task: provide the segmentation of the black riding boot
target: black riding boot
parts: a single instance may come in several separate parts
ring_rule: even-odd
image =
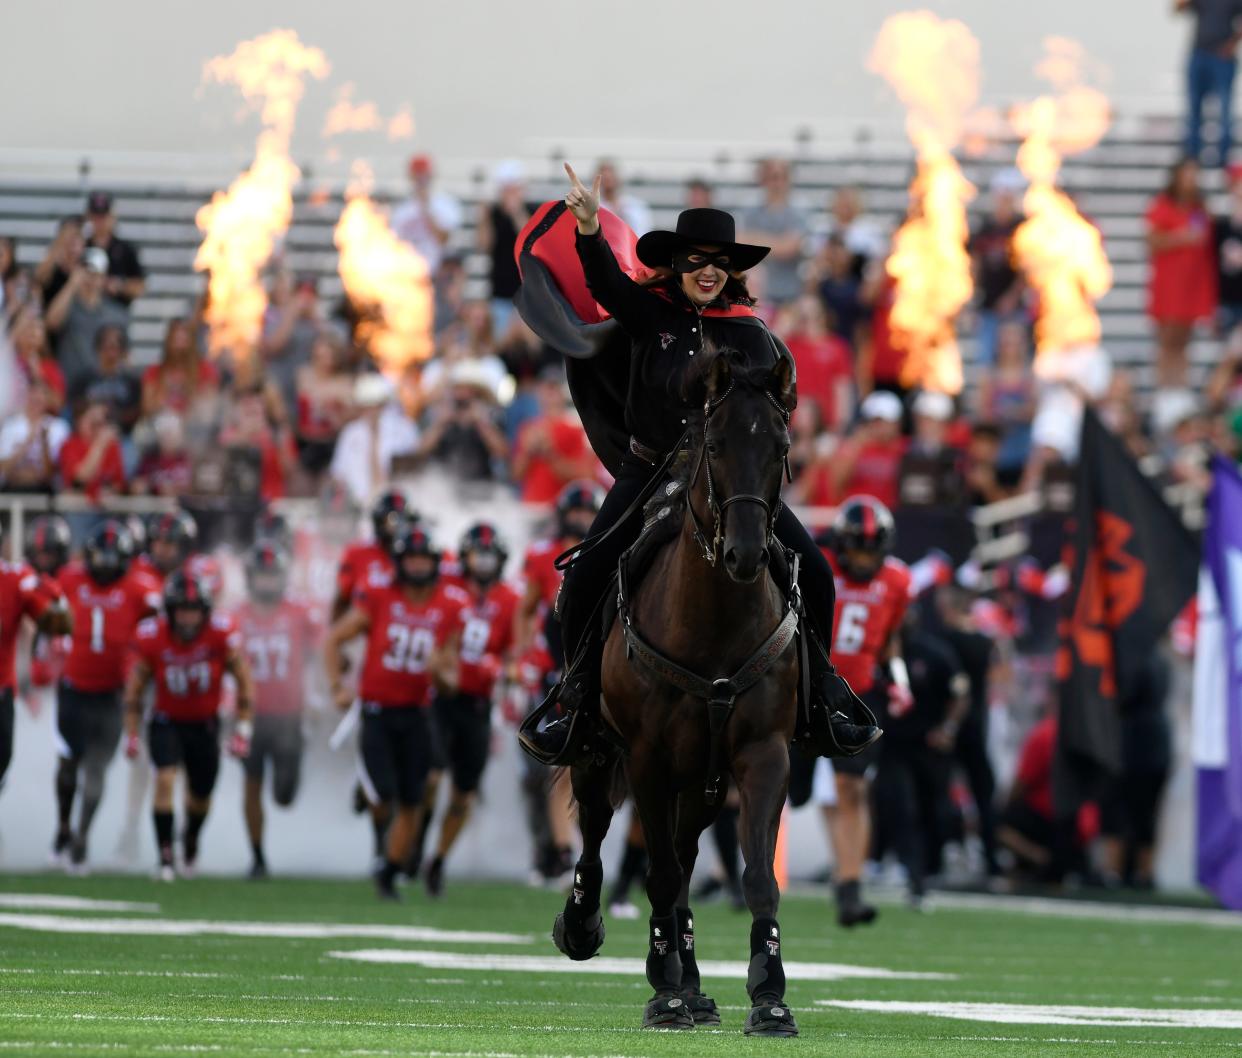
[[[520,728],[518,735],[521,746],[533,758],[547,765],[571,765],[585,750],[599,713],[602,646],[598,636],[591,636],[565,673],[538,708],[527,717]],[[541,729],[537,726],[539,719],[545,716],[555,716]]]
[[[808,634],[808,656],[811,692],[809,730],[802,734],[801,743],[818,755],[828,757],[845,757],[857,755],[878,740],[883,733],[870,709],[854,692],[845,679],[838,674],[817,636],[810,632],[808,622],[803,625],[804,634]]]

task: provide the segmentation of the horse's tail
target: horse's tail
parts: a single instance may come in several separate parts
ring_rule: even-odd
[[[614,753],[601,762],[597,759],[577,766],[588,770],[596,781],[606,783],[610,804],[614,810],[622,805],[630,793],[628,780],[625,774],[621,753]],[[570,782],[571,767],[562,766],[554,769],[551,781],[553,785],[563,782]],[[571,801],[577,802],[571,786]]]

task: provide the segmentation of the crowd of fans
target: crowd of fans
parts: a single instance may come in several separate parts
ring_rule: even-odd
[[[503,162],[494,173],[495,196],[479,208],[469,249],[463,204],[437,186],[432,160],[420,155],[410,162],[410,195],[391,210],[392,230],[423,254],[434,286],[434,358],[394,381],[375,373],[366,348],[365,307],[321,297],[314,276],[294,274],[277,254],[267,278],[268,304],[258,347],[244,356],[208,357],[204,297],[167,323],[159,359],[138,371],[130,362],[128,331],[132,304],[146,289],[140,249],[124,239],[108,193],[92,193],[82,215],[65,217],[34,268],[19,266],[14,240],[0,237],[0,313],[18,379],[12,411],[0,426],[0,489],[80,497],[102,515],[113,495],[225,497],[259,507],[286,497],[330,495],[358,511],[395,479],[432,467],[463,488],[507,490],[527,504],[548,506],[572,480],[606,478],[569,403],[560,357],[530,332],[512,306],[520,280],[512,254],[517,235],[534,210],[520,164]],[[820,211],[799,197],[790,163],[773,157],[758,164],[754,202],[737,213],[740,240],[772,246],[770,258],[749,277],[758,310],[787,343],[797,363],[799,400],[793,424],[791,502],[830,508],[852,494],[867,493],[896,510],[968,511],[1064,478],[1077,441],[1064,426],[1065,409],[1088,399],[1135,453],[1167,481],[1204,485],[1209,445],[1237,452],[1242,421],[1242,168],[1228,169],[1229,207],[1213,216],[1200,189],[1196,161],[1178,163],[1146,214],[1155,363],[1160,390],[1148,410],[1138,406],[1133,378],[1111,366],[1104,350],[1084,350],[1081,365],[1058,377],[1036,375],[1033,340],[1038,301],[1013,262],[1012,238],[1022,219],[1022,178],[1012,169],[995,174],[969,240],[976,294],[960,330],[973,336],[973,383],[960,398],[918,389],[902,376],[906,354],[889,323],[895,288],[885,266],[896,219],[870,214],[861,188],[838,186]],[[953,621],[970,619],[1001,647],[978,708],[1012,697],[1027,699],[1026,729],[1047,704],[1049,640],[1019,650],[1029,610],[1057,594],[1046,564],[1012,569],[992,579],[993,594],[954,610]],[[640,234],[654,224],[651,211],[610,160],[599,165],[602,201]],[[1196,329],[1220,342],[1220,357],[1206,386],[1192,385],[1186,349]],[[1034,782],[1046,791],[1049,765],[1033,742],[1023,752],[1014,797],[1026,805]],[[488,296],[467,297],[469,254],[487,263]],[[686,185],[686,205],[714,205],[712,185],[697,178]],[[79,512],[72,525],[79,536],[92,522]]]

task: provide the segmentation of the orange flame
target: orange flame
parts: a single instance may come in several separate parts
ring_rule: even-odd
[[[256,142],[255,156],[250,168],[197,212],[195,221],[204,236],[194,262],[195,270],[209,272],[207,316],[210,350],[213,356],[228,350],[237,358],[249,356],[258,343],[267,299],[260,277],[279,237],[287,230],[292,218],[292,189],[301,173],[289,158],[290,138],[307,77],[324,78],[331,68],[322,50],[303,45],[292,30],[276,30],[238,45],[231,55],[216,57],[205,64],[203,78],[236,85],[252,110],[258,110],[264,127]]]
[[[328,111],[322,133],[323,138],[329,138],[343,133],[373,131],[381,128],[383,124],[377,105],[370,101],[355,104],[352,99],[355,86],[352,82],[344,85],[339,89],[336,102]]]
[[[428,359],[433,351],[432,328],[434,305],[432,288],[426,262],[415,249],[392,233],[386,216],[368,196],[372,180],[370,169],[359,162],[346,197],[347,202],[333,234],[339,253],[339,272],[348,295],[367,315],[359,327],[359,335],[388,377],[399,381],[411,365]]]
[[[1037,363],[1043,370],[1050,368],[1049,359],[1072,349],[1099,343],[1102,329],[1094,304],[1112,288],[1112,271],[1098,229],[1081,215],[1073,201],[1055,186],[1064,155],[1092,148],[1103,137],[1110,123],[1109,102],[1101,92],[1082,84],[1085,55],[1080,45],[1059,37],[1045,41],[1046,55],[1036,71],[1052,83],[1057,94],[1042,97],[1014,112],[1014,127],[1024,140],[1018,154],[1018,166],[1030,182],[1023,201],[1026,219],[1014,235],[1014,257],[1039,297],[1039,317],[1036,325]]]
[[[954,328],[955,319],[973,292],[970,260],[966,247],[969,231],[965,207],[975,192],[951,154],[967,133],[966,121],[977,101],[979,80],[979,44],[964,24],[921,11],[894,15],[884,22],[868,61],[868,69],[885,77],[907,109],[907,132],[918,157],[918,173],[911,187],[911,206],[906,221],[898,231],[886,268],[897,284],[891,322],[895,341],[908,351],[902,377],[903,384],[956,394],[963,387],[962,366]]]
[[[387,127],[387,137],[389,141],[395,141],[399,139],[409,138],[413,136],[415,131],[414,117],[409,105],[402,107],[389,121]]]

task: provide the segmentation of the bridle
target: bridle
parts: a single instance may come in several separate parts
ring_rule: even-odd
[[[767,522],[767,535],[769,539],[774,535],[775,522],[783,506],[778,494],[774,503],[759,495],[742,493],[718,501],[708,446],[708,433],[711,417],[736,388],[736,380],[731,380],[729,386],[718,398],[705,400],[703,430],[699,456],[690,479],[686,503],[689,516],[694,528],[693,536],[705,560],[712,566],[716,565],[723,540],[724,514],[731,505],[743,503],[755,503],[763,509]],[[706,473],[708,510],[713,522],[710,542],[695,511],[693,500],[689,493],[696,483],[701,469]],[[760,391],[781,416],[787,429],[790,423],[791,413],[765,386]],[[792,480],[787,452],[783,457],[785,478]]]

